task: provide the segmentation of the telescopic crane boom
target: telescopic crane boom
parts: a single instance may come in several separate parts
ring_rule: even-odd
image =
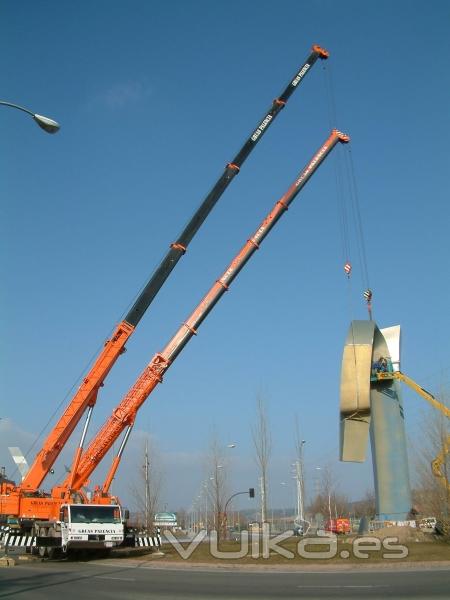
[[[224,171],[175,242],[170,245],[170,249],[147,283],[123,321],[117,325],[110,339],[106,341],[102,350],[60,419],[45,441],[35,460],[21,484],[20,488],[25,491],[37,490],[55,462],[59,454],[76,427],[87,408],[95,405],[99,389],[119,356],[124,352],[126,343],[153,300],[204,221],[253,149],[269,128],[275,118],[317,60],[328,58],[329,52],[315,44],[309,56],[279,97],[274,100],[271,107],[231,162],[227,164]],[[72,472],[75,472],[82,450],[81,445],[72,465]]]
[[[137,412],[153,390],[162,380],[164,374],[190,340],[197,332],[198,328],[225,292],[235,278],[294,199],[338,142],[348,143],[350,137],[334,129],[331,134],[280,200],[276,204],[257,230],[240,251],[223,274],[214,284],[188,319],[179,329],[163,350],[155,355],[94,438],[82,456],[76,473],[66,479],[60,489],[62,495],[64,488],[68,496],[87,484],[92,473],[123,431],[126,430],[119,452],[102,489],[102,494],[107,494],[109,486],[117,469],[123,449],[135,420]]]

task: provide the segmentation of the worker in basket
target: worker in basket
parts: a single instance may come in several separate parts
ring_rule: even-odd
[[[377,361],[373,363],[372,368],[374,373],[379,373],[388,372],[389,370],[389,365],[388,360],[384,357],[381,356]]]

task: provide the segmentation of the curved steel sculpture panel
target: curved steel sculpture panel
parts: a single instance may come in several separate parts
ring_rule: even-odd
[[[370,378],[372,363],[373,342],[375,331],[375,324],[371,321],[352,321],[345,344],[342,361],[340,392],[340,457],[341,461],[364,462],[368,440],[370,421]]]

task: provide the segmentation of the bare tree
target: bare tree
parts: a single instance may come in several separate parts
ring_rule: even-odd
[[[257,412],[255,425],[252,429],[252,435],[255,451],[255,457],[260,473],[261,510],[261,524],[267,522],[267,511],[268,467],[272,446],[266,409],[262,396],[259,393],[256,400],[256,410]]]
[[[355,517],[365,517],[363,516],[372,517],[375,515],[376,511],[375,494],[373,490],[366,490],[364,497],[360,500],[356,501],[352,503],[352,512]]]
[[[154,518],[158,505],[161,491],[162,481],[162,472],[158,464],[157,453],[153,444],[146,439],[144,444],[143,453],[143,460],[138,473],[137,481],[132,484],[131,491],[135,501],[137,509],[140,515],[140,525],[150,532],[153,527]]]
[[[179,527],[183,530],[187,530],[188,526],[188,514],[185,508],[184,507],[180,507],[177,511],[177,522]]]
[[[214,431],[210,443],[208,459],[208,471],[209,475],[207,480],[208,484],[205,490],[209,497],[213,510],[213,516],[214,520],[213,527],[217,531],[218,539],[223,539],[226,525],[224,521],[224,510],[226,499],[226,492],[227,468],[224,449],[220,442],[216,431]]]
[[[321,469],[321,480],[320,478],[318,493],[309,510],[314,514],[320,513],[330,519],[348,515],[350,512],[350,505],[348,497],[338,491],[333,471],[330,464]]]
[[[414,440],[413,449],[415,469],[415,476],[413,496],[415,505],[422,516],[435,516],[448,515],[450,511],[450,490],[446,484],[450,477],[450,456],[445,454],[444,449],[448,443],[448,439],[450,432],[448,421],[442,414],[436,411],[428,410],[422,416],[423,425],[421,429],[422,437]],[[441,470],[443,477],[439,478],[434,475],[431,468],[431,461],[444,451],[444,456]],[[445,395],[441,393],[441,401]]]

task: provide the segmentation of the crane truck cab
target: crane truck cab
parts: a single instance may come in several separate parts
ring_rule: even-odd
[[[62,506],[60,523],[61,529],[62,547],[67,549],[72,548],[111,548],[121,544],[124,539],[124,529],[121,506],[116,505],[67,504]]]
[[[60,509],[60,518],[56,521],[42,521],[34,523],[37,536],[36,544],[40,555],[51,557],[60,552],[65,553],[70,550],[82,549],[95,550],[110,549],[123,543],[124,539],[125,526],[124,522],[128,511],[123,511],[119,504],[104,505],[98,504],[63,504]]]

